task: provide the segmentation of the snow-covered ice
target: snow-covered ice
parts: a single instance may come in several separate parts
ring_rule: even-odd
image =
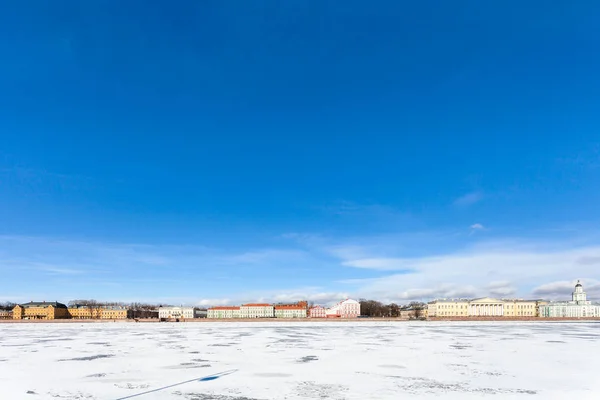
[[[309,399],[460,399],[484,398],[505,399],[600,399],[600,323],[437,322],[391,323],[370,322],[308,322],[194,323],[0,324],[0,399],[91,399],[114,400],[189,380],[195,381],[136,397],[140,400],[160,399],[199,400]],[[233,372],[211,380],[195,380],[226,371]]]

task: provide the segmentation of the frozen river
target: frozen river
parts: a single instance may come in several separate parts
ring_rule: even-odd
[[[338,323],[314,322],[292,323],[255,322],[251,323],[211,323],[0,324],[0,399],[93,399],[112,400],[128,398],[143,400],[157,399],[202,400],[305,399],[545,399],[600,399],[600,323],[508,323],[432,322],[406,323],[360,322]],[[133,397],[138,394],[189,380],[194,381]]]

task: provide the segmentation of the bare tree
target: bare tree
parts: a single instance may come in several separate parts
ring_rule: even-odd
[[[129,309],[128,318],[138,319],[141,318],[158,318],[158,308],[162,306],[162,305],[151,304],[134,302],[130,304]]]
[[[360,299],[361,311],[361,316],[372,317],[390,317],[393,313],[391,305],[385,305],[379,301],[363,299]]]
[[[13,309],[16,305],[16,303],[8,302],[9,301],[1,303],[0,304],[0,310],[7,310],[9,311]]]
[[[390,313],[389,317],[393,317],[395,318],[400,316],[400,308],[397,304],[393,303],[392,303],[388,306]]]
[[[412,302],[408,305],[413,311],[413,315],[414,319],[418,319],[422,318],[424,313],[423,311],[425,307],[425,304],[421,302]]]
[[[99,319],[100,317],[101,310],[102,306],[100,303],[93,299],[90,299],[85,306],[89,312],[89,315],[91,319]]]
[[[68,307],[73,308],[83,308],[87,310],[87,314],[90,319],[97,319],[101,317],[101,311],[105,304],[97,301],[93,299],[78,299],[76,300],[72,300],[68,302]]]

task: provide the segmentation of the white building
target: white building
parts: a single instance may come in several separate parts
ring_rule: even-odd
[[[307,318],[307,309],[300,305],[275,305],[274,311],[276,318]]]
[[[270,304],[262,303],[251,303],[249,304],[245,304],[240,307],[240,318],[275,318],[274,306]]]
[[[326,310],[326,318],[357,318],[360,314],[360,304],[357,300],[348,299],[338,303],[332,307]]]
[[[193,307],[159,307],[159,319],[192,319],[196,317],[195,310]]]
[[[572,301],[564,302],[552,302],[541,306],[539,311],[540,317],[551,318],[575,318],[596,317],[600,317],[600,305],[587,300],[587,296],[580,282],[578,281],[572,294]]]
[[[219,307],[215,307],[207,309],[207,319],[235,319],[240,318],[240,307],[230,306],[221,306]]]

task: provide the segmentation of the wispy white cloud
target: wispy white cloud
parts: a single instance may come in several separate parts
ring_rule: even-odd
[[[226,306],[234,304],[238,304],[239,303],[234,303],[231,299],[227,298],[208,298],[206,299],[201,299],[197,301],[194,305],[201,307],[223,306]]]
[[[561,280],[548,283],[535,287],[532,292],[535,295],[550,299],[556,299],[569,300],[578,279],[571,280]],[[581,279],[583,280],[584,288],[590,299],[600,299],[600,282],[598,279],[590,278]]]
[[[202,299],[196,302],[196,305],[207,307],[212,306],[217,306],[238,305],[246,303],[260,302],[273,303],[294,303],[303,300],[323,305],[330,305],[350,297],[350,294],[346,292],[330,292],[307,288],[296,288],[294,289],[285,289],[268,292],[256,293],[249,292],[237,295],[231,298],[215,299]]]
[[[59,268],[50,266],[48,267],[41,267],[37,270],[41,271],[46,272],[50,274],[61,275],[79,275],[84,273],[84,271],[75,269],[63,268]]]
[[[466,194],[454,200],[453,205],[461,207],[465,207],[473,205],[477,203],[483,199],[483,193],[478,191],[474,191]]]
[[[422,233],[345,238],[338,239],[321,236],[279,238],[284,240],[283,247],[258,247],[232,251],[196,246],[174,246],[100,243],[29,237],[0,237],[0,272],[12,282],[25,275],[48,274],[48,282],[54,280],[54,286],[40,285],[40,294],[50,298],[66,295],[81,297],[82,285],[95,292],[89,296],[103,298],[101,288],[112,288],[115,294],[126,289],[132,300],[178,299],[177,303],[204,305],[223,305],[254,301],[285,302],[303,299],[328,304],[349,296],[400,302],[446,297],[474,297],[490,295],[495,297],[568,296],[574,282],[564,280],[581,278],[592,299],[596,293],[596,283],[600,278],[600,246],[593,240],[562,240],[510,238],[490,239],[465,237],[461,243],[452,234]],[[304,283],[319,286],[280,288],[287,282],[283,276],[299,276]],[[0,282],[0,291],[17,290]],[[19,290],[30,293],[32,288],[23,286]],[[46,293],[48,287],[53,287],[56,293]],[[184,291],[180,290],[182,284],[189,284]]]
[[[488,284],[486,288],[489,294],[494,297],[506,297],[515,295],[517,293],[517,289],[512,282],[508,281],[493,281]]]
[[[373,254],[369,257],[361,258],[348,258],[340,260],[341,264],[348,267],[384,272],[393,272],[382,277],[351,281],[364,293],[376,293],[381,296],[400,299],[421,297],[428,298],[440,296],[445,297],[462,294],[504,296],[520,295],[524,296],[533,295],[531,288],[546,282],[559,279],[576,274],[589,277],[597,277],[600,271],[593,262],[596,254],[600,254],[600,246],[573,247],[551,242],[529,242],[519,241],[484,242],[458,251],[432,256],[427,255],[418,257],[391,257],[387,254]]]
[[[486,229],[483,225],[479,223],[474,223],[476,224],[472,224],[469,228],[470,228],[469,236],[471,236],[477,233],[478,232],[484,231]]]
[[[363,204],[346,201],[342,201],[335,203],[315,208],[322,213],[321,218],[325,221],[334,221],[336,226],[353,226],[358,229],[367,229],[371,232],[384,231],[392,229],[407,229],[416,227],[421,225],[421,222],[410,213],[396,208],[390,205],[380,204]]]

